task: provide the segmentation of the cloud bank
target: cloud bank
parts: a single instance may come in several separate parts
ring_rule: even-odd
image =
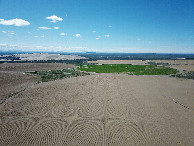
[[[12,26],[10,25],[17,26],[27,26],[31,24],[27,21],[22,19],[19,19],[15,18],[17,19],[12,19],[8,20],[0,19],[0,23],[1,25],[5,25]]]
[[[52,51],[58,52],[56,51],[71,52],[83,52],[84,50],[84,52],[87,51],[85,52],[90,51],[88,52],[92,51],[93,52],[94,50],[92,48],[76,46],[69,47],[61,46],[29,46],[17,45],[1,44],[0,42],[0,50],[6,51],[10,50],[14,50],[29,51],[44,51],[48,52],[50,51],[54,52]]]

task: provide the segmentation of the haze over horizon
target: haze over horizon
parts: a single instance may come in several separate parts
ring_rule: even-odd
[[[87,0],[83,1],[79,0],[32,0],[0,0],[0,50],[12,50],[35,51],[47,51],[80,52],[86,51],[105,52],[114,52],[137,53],[194,53],[194,0],[170,0],[157,1],[151,0],[142,1],[140,0],[98,0],[92,1]]]

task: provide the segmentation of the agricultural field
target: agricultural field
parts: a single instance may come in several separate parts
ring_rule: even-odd
[[[143,64],[142,61],[130,61],[134,64],[129,65],[130,60],[127,60],[125,64],[111,64],[111,63],[103,65],[92,65],[90,66],[95,68],[89,68],[90,65],[82,65],[77,71],[75,65],[67,64],[41,64],[37,63],[27,64],[0,64],[1,97],[0,104],[0,145],[5,146],[35,145],[50,146],[48,145],[67,146],[91,145],[98,146],[120,146],[136,145],[155,146],[172,145],[170,146],[184,145],[192,146],[194,142],[194,102],[193,98],[194,92],[194,80],[171,77],[169,75],[177,72],[168,62],[169,66],[161,66],[163,62],[158,62],[154,65]],[[194,72],[185,71],[185,75],[192,77]],[[89,73],[96,70],[101,73]]]
[[[70,69],[76,66],[72,64],[58,63],[2,63],[4,64],[0,64],[0,72],[13,73],[23,73],[33,71],[40,71],[57,70],[66,69]]]
[[[190,71],[194,71],[194,60],[99,60],[95,61],[88,61],[88,63],[93,64],[125,64],[140,65],[144,65],[153,64],[154,62],[155,66],[157,64],[162,64],[166,66],[168,66],[175,69],[179,70],[180,72],[185,71],[189,72]]]
[[[8,145],[12,146],[19,145],[55,145],[59,146],[66,145],[94,145],[98,146],[139,145],[152,146],[159,145],[167,145],[176,146],[180,144],[191,146],[194,142],[193,126],[194,120],[194,104],[193,100],[194,90],[194,80],[185,80],[161,76],[130,76],[126,74],[96,74],[94,75],[77,77],[40,83],[28,88],[24,91],[12,96],[0,105],[0,115],[1,119],[0,134],[0,145]]]
[[[128,73],[130,75],[165,75],[176,74],[178,71],[175,69],[169,67],[153,65],[140,65],[122,64],[103,64],[101,65],[92,65],[82,66],[78,67],[78,70],[89,72],[104,73]]]

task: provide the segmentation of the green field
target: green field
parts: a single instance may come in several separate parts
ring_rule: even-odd
[[[128,73],[130,75],[165,75],[176,74],[178,71],[175,69],[169,67],[153,65],[139,65],[121,64],[103,64],[101,65],[87,65],[78,67],[77,69],[83,71],[89,72],[104,73]]]

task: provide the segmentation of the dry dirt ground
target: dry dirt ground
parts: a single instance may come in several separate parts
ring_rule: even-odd
[[[2,100],[8,96],[16,92],[21,92],[19,91],[23,90],[28,87],[34,85],[36,81],[34,77],[32,76],[28,76],[21,73],[4,73],[0,72],[0,102],[1,104],[1,100]]]
[[[34,85],[36,81],[36,79],[32,76],[31,76],[24,74],[27,71],[37,71],[56,70],[72,68],[75,66],[70,64],[54,63],[3,63],[5,64],[0,64],[0,104],[2,99],[3,101],[4,99],[5,98],[16,92],[19,92],[25,89],[30,86]]]
[[[3,63],[5,64],[0,64],[0,72],[18,72],[35,71],[39,71],[56,70],[65,69],[69,68],[73,68],[75,66],[71,64],[57,63]]]
[[[194,92],[194,80],[172,78],[165,76],[131,76],[124,74],[96,74],[88,76],[77,77],[60,80],[37,84],[28,88],[24,91],[10,98],[0,105],[0,145],[6,145],[15,146],[26,145],[33,146],[31,145],[76,146],[130,146],[142,145],[149,146],[167,145],[174,146],[194,146],[194,102],[193,98]]]

